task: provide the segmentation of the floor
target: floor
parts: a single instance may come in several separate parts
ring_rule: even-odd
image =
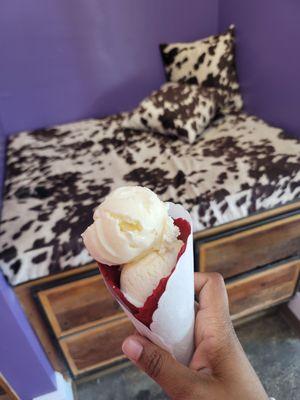
[[[263,317],[243,325],[237,328],[237,333],[242,344],[251,362],[262,381],[269,395],[277,399],[292,400],[300,400],[300,334],[292,328],[277,314]],[[130,366],[122,370],[102,377],[95,380],[77,385],[77,394],[78,400],[162,400],[167,399],[158,386],[145,375],[139,371],[134,366]]]

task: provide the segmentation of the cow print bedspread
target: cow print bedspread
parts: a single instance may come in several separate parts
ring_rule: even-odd
[[[121,185],[144,185],[155,191],[162,199],[181,203],[191,212],[195,231],[223,224],[259,211],[272,208],[294,200],[300,197],[300,141],[289,138],[279,129],[271,127],[255,117],[244,114],[230,115],[215,121],[192,146],[175,138],[152,133],[122,129],[122,122],[127,118],[125,114],[110,117],[100,120],[89,120],[31,132],[23,132],[11,138],[7,150],[7,171],[1,229],[1,268],[11,284],[15,285],[73,267],[83,265],[91,261],[82,244],[80,234],[92,221],[92,211],[111,190]]]

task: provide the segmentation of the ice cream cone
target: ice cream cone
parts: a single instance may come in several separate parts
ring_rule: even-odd
[[[113,297],[115,298],[134,325],[138,332],[149,339],[154,343],[170,352],[179,361],[184,364],[188,364],[194,349],[194,323],[195,319],[194,302],[194,283],[193,250],[192,221],[190,215],[181,205],[177,204],[169,203],[169,215],[173,218],[174,222],[180,229],[180,237],[184,244],[178,256],[177,264],[169,276],[162,279],[152,295],[148,297],[143,307],[137,308],[130,303],[121,292],[119,285],[120,271],[99,263],[99,268],[106,284]]]

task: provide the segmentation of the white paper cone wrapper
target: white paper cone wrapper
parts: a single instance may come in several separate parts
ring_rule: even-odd
[[[169,214],[173,219],[182,218],[188,221],[191,227],[191,232],[188,238],[185,251],[178,261],[175,269],[169,278],[164,292],[158,301],[158,306],[153,315],[150,329],[134,317],[130,311],[117,299],[122,308],[132,322],[139,333],[170,353],[180,362],[186,365],[189,363],[194,349],[194,326],[195,318],[194,295],[194,273],[192,221],[188,212],[180,204],[169,203]],[[107,286],[114,298],[114,293],[107,284]]]

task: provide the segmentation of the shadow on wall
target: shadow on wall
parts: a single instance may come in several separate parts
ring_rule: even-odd
[[[147,96],[154,90],[152,81],[148,79],[148,82],[143,80],[143,76],[136,75],[123,82],[118,85],[113,86],[99,96],[97,100],[94,102],[93,107],[99,110],[105,109],[105,102],[113,103],[115,99],[118,99],[118,103],[121,105],[126,104],[126,107],[120,106],[118,111],[122,112],[125,111],[130,111],[137,106],[142,99]],[[166,80],[162,79],[158,83],[158,87]],[[110,114],[108,112],[105,116]]]
[[[229,0],[219,1],[219,31],[223,30],[231,23],[235,23],[237,30],[237,59],[239,79],[247,111],[261,117],[273,125],[281,127],[292,135],[300,137],[300,117],[299,113],[300,95],[300,81],[299,77],[300,61],[299,43],[300,39],[300,2],[293,0],[253,0],[249,1]]]

